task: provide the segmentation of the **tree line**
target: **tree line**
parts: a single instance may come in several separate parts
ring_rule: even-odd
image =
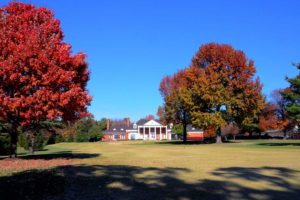
[[[94,142],[101,141],[104,135],[104,131],[106,130],[106,119],[96,120],[91,117],[85,117],[73,123],[64,123],[61,121],[55,121],[49,122],[48,127],[44,129],[40,129],[33,137],[33,134],[22,127],[18,127],[18,139],[17,146],[21,147],[28,151],[28,153],[32,155],[36,151],[44,150],[44,148],[46,145],[64,142]],[[2,129],[0,131],[0,155],[10,154],[10,142],[11,142],[9,133]],[[0,123],[0,126],[4,125]]]

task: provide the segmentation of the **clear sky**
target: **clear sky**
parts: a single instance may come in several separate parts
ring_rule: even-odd
[[[88,56],[88,60],[91,76],[88,88],[93,100],[89,110],[98,119],[103,117],[114,118],[130,117],[133,121],[150,114],[156,114],[157,107],[163,103],[158,89],[160,81],[164,76],[172,74],[183,68],[188,67],[192,57],[202,44],[210,42],[225,43],[231,44],[234,48],[243,50],[247,56],[255,61],[258,75],[264,85],[263,93],[268,96],[272,90],[288,86],[285,76],[294,76],[298,73],[291,63],[300,62],[300,0],[253,0],[249,1],[233,0],[211,0],[207,1],[195,0],[115,0],[109,1],[93,0],[26,0],[22,2],[28,2],[38,6],[44,6],[54,11],[55,15],[61,22],[61,26],[65,35],[65,41],[73,45],[73,52],[84,51]],[[8,0],[0,0],[0,6],[7,5]]]

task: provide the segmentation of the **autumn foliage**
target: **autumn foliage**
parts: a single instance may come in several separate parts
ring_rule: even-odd
[[[265,107],[259,119],[259,123],[258,127],[261,132],[263,132],[269,130],[283,130],[288,123],[288,121],[283,119],[280,119],[276,113],[276,105],[275,105],[271,103],[266,103]]]
[[[161,106],[159,106],[157,110],[157,116],[159,117],[159,121],[163,124],[167,124],[165,117],[164,108]]]
[[[212,127],[216,130],[220,143],[221,127],[225,126],[231,123],[239,125],[252,123],[253,119],[259,115],[264,105],[264,99],[261,93],[262,86],[258,78],[254,79],[256,70],[253,61],[248,59],[242,51],[236,50],[229,45],[223,45],[212,43],[201,46],[199,50],[193,58],[190,67],[180,71],[172,76],[165,77],[161,82],[160,91],[164,99],[164,107],[167,120],[172,120],[183,124],[187,123],[191,123],[195,126],[200,128],[207,129]]]
[[[10,123],[13,126],[11,132],[13,144],[15,144],[16,130],[18,126],[32,126],[46,120],[54,120],[59,118],[65,121],[70,121],[89,114],[85,107],[90,103],[91,99],[86,89],[86,85],[89,77],[85,54],[81,53],[73,55],[71,50],[71,46],[63,41],[63,34],[61,29],[59,20],[55,19],[52,11],[45,8],[38,8],[28,4],[13,2],[0,10],[0,113],[0,117],[6,122]]]
[[[150,114],[146,116],[142,119],[148,120],[146,121],[153,120],[154,120],[155,116],[154,118],[154,115]]]

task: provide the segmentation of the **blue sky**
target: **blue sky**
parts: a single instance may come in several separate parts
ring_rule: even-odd
[[[88,56],[88,60],[91,76],[88,88],[93,100],[89,110],[98,119],[103,117],[114,118],[130,117],[133,121],[149,114],[156,114],[157,107],[163,103],[158,89],[160,81],[164,76],[172,74],[183,68],[189,66],[192,57],[201,45],[209,42],[226,43],[231,44],[234,48],[243,50],[248,57],[254,60],[257,68],[257,74],[264,85],[263,92],[267,97],[272,90],[288,86],[285,76],[294,76],[299,72],[292,66],[292,62],[300,62],[300,11],[300,0],[293,0],[254,0],[250,1],[230,0],[212,0],[208,1],[186,0],[143,1],[123,0],[106,1],[78,0],[25,0],[37,6],[44,6],[54,11],[55,15],[61,22],[61,26],[65,35],[65,41],[73,45],[73,52],[84,51]],[[0,6],[6,5],[8,0],[0,0]]]

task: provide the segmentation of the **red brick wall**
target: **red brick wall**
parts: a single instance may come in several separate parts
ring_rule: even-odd
[[[203,132],[191,132],[193,133],[188,132],[187,135],[187,140],[192,141],[203,141],[204,139]]]
[[[160,140],[160,134],[156,134],[156,140]]]
[[[101,141],[110,141],[113,140],[109,138],[109,135],[105,134]]]
[[[120,134],[122,133],[117,133],[117,132],[113,134],[105,134],[101,141],[121,141],[128,140],[128,134],[127,131],[124,135],[124,133]],[[114,136],[115,135],[119,135],[119,139],[115,139]],[[112,136],[112,138],[109,137]],[[125,136],[125,138],[122,137]]]

